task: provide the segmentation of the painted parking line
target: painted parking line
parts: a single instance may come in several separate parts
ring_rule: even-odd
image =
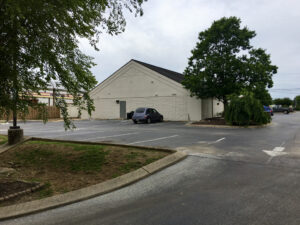
[[[180,135],[171,135],[173,136],[164,137],[153,139],[140,141],[129,143],[127,144],[129,145],[143,143],[147,142],[151,142],[165,139],[177,137]]]
[[[217,140],[214,142],[212,143],[217,143],[221,141],[227,139],[224,137],[222,138],[221,138]]]
[[[213,144],[220,142],[226,139],[224,136],[223,138],[221,138],[215,141],[210,142],[204,141],[199,141],[196,143],[202,144],[206,144],[210,145]]]
[[[39,131],[33,130],[29,130],[25,128],[22,129],[24,129],[26,133],[38,133],[36,134],[45,133],[54,133],[65,132],[65,130],[37,130]]]
[[[56,135],[51,135],[46,137],[49,137],[56,138],[60,137],[73,136],[77,136],[90,134],[99,133],[107,132],[107,130],[99,130],[101,131],[97,130],[99,131],[94,131],[78,132],[72,132],[62,133],[62,134],[58,136]]]
[[[105,136],[99,137],[90,138],[80,139],[84,141],[89,140],[94,140],[106,138],[117,137],[130,135],[139,134],[137,133],[128,133],[124,134],[114,135],[109,136]]]
[[[62,133],[63,137],[65,135],[67,136],[69,134],[73,135],[74,134],[83,134],[78,132],[80,132],[85,131],[88,133],[97,132],[99,131],[99,126],[89,126],[91,127],[76,128],[72,130],[59,129],[55,130],[51,129],[48,128],[50,127],[42,128],[43,129],[49,129],[47,130],[39,130],[37,131],[32,129],[31,131],[29,128],[22,128],[24,129],[26,133],[34,133],[32,134],[38,133],[36,134],[44,133],[48,134],[49,133]],[[58,135],[51,135],[48,137],[53,137]],[[89,130],[87,131],[85,130]]]

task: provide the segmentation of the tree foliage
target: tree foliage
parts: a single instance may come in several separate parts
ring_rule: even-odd
[[[291,98],[285,97],[287,98],[277,98],[273,100],[273,103],[276,105],[280,105],[288,107],[288,106],[293,105],[293,100],[289,99]]]
[[[258,125],[270,123],[271,119],[270,115],[266,112],[264,112],[263,106],[260,102],[260,101],[255,98],[254,97],[253,93],[251,93],[247,92],[249,93],[247,93],[241,97],[235,95],[230,98],[230,102],[225,112],[225,121],[232,125],[246,126],[251,125]]]
[[[273,101],[272,102],[272,98],[269,92],[265,87],[257,85],[258,86],[253,89],[253,91],[254,97],[260,101],[263,105],[267,106],[271,105]]]
[[[235,17],[223,18],[217,21],[214,21],[210,28],[204,31],[199,33],[199,40],[192,51],[192,55],[188,61],[188,65],[184,72],[185,77],[183,84],[186,88],[190,90],[191,94],[200,98],[208,98],[213,97],[223,102],[226,107],[228,100],[228,95],[234,94],[238,94],[245,90],[262,93],[265,89],[273,86],[272,76],[277,72],[277,66],[271,65],[270,56],[261,48],[255,49],[250,44],[250,40],[256,36],[255,32],[250,30],[246,27],[241,28],[241,20]]]
[[[300,110],[300,95],[299,95],[294,98],[294,102],[296,109],[296,110]]]
[[[93,102],[88,93],[98,83],[90,70],[94,65],[92,58],[82,53],[78,47],[79,38],[86,38],[94,48],[98,50],[96,45],[99,39],[99,35],[104,32],[114,35],[124,31],[126,23],[123,14],[125,8],[139,16],[143,13],[141,6],[145,0],[66,0],[62,1],[52,0],[0,0],[0,115],[4,112],[13,111],[26,112],[29,106],[41,108],[43,104],[34,104],[32,93],[45,90],[51,81],[55,81],[58,87],[63,87],[74,96],[74,105],[78,106],[79,111],[86,109],[90,115],[94,108]],[[65,127],[69,129],[72,124],[68,118],[67,105],[66,100],[58,98],[59,91],[56,91],[56,106],[60,108],[65,121]]]

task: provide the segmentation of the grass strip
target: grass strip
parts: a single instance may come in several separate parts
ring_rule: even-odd
[[[8,138],[6,138],[8,137],[4,135],[0,135],[0,145],[2,145],[6,143],[7,143]]]

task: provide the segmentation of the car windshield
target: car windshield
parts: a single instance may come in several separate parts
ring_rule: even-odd
[[[135,112],[138,113],[144,113],[145,109],[146,108],[138,108],[138,110],[137,108]]]

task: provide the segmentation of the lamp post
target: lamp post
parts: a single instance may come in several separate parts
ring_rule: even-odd
[[[18,92],[15,88],[13,96],[13,100],[14,104],[13,109],[13,126],[10,126],[9,130],[8,131],[8,144],[11,145],[15,144],[19,142],[23,139],[23,129],[20,129],[20,126],[17,126],[17,107],[18,97]]]
[[[19,125],[18,127],[17,124],[17,108],[18,94],[16,90],[14,92],[14,97],[13,95],[14,100],[13,117],[13,126],[10,127],[10,129],[20,129]]]

